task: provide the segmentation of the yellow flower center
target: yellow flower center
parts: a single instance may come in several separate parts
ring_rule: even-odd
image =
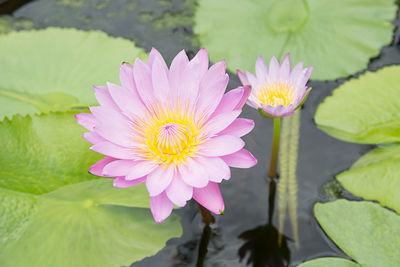
[[[279,82],[277,83],[269,84],[259,89],[256,95],[257,99],[261,102],[266,105],[270,105],[275,107],[281,105],[287,106],[290,104],[294,103],[295,97],[294,88],[290,84],[286,83]]]
[[[169,122],[165,124],[157,127],[156,127],[152,135],[151,145],[154,147],[157,147],[161,154],[165,154],[172,155],[178,154],[182,151],[188,150],[189,146],[190,146],[189,142],[192,138],[191,130],[189,125],[183,125],[179,123],[173,122]]]
[[[135,132],[141,137],[134,140],[141,143],[140,148],[137,152],[146,160],[154,160],[160,164],[173,164],[178,165],[183,162],[185,162],[187,157],[193,156],[197,150],[197,146],[203,142],[205,138],[200,129],[204,124],[204,120],[195,119],[193,112],[188,111],[188,108],[182,107],[178,105],[173,106],[169,105],[165,106],[160,104],[152,109],[147,115],[145,119],[140,119],[134,123]]]

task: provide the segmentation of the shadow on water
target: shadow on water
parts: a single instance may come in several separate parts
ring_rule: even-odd
[[[205,259],[207,254],[208,248],[207,250],[208,245],[211,235],[212,231],[210,225],[206,224],[203,229],[198,251],[198,256],[196,264],[196,267],[202,267],[204,264]]]
[[[249,266],[252,262],[254,267],[272,266],[281,267],[288,266],[290,261],[290,251],[287,243],[290,240],[276,229],[272,224],[274,212],[276,191],[276,183],[275,179],[270,179],[269,188],[268,219],[268,223],[246,231],[240,234],[239,238],[247,241],[239,248],[238,253],[241,261],[246,258],[247,254],[250,254],[247,258],[247,263]]]
[[[273,226],[273,220],[276,195],[276,179],[269,179],[268,219],[268,222],[264,225],[245,231],[238,236],[238,238],[244,240],[246,242],[239,248],[238,253],[241,262],[247,258],[247,265],[251,264],[255,267],[263,267],[267,266],[282,267],[288,266],[290,262],[290,251],[288,245],[290,239],[279,232],[276,227]],[[203,267],[208,251],[208,245],[213,236],[213,230],[207,222],[204,226],[199,244],[196,267]]]
[[[211,235],[212,231],[210,225],[215,223],[215,219],[211,214],[209,211],[199,204],[198,203],[199,210],[202,215],[203,221],[203,223],[205,223],[201,237],[198,252],[198,256],[197,260],[196,267],[202,267],[204,263],[204,262],[208,249],[207,250],[208,245]]]
[[[29,2],[33,1],[31,0],[0,0],[0,15],[6,14],[10,14],[15,10]]]

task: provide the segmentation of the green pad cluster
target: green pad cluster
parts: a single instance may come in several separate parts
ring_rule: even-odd
[[[13,32],[0,36],[0,120],[6,116],[10,118],[15,114],[24,114],[45,113],[52,111],[65,111],[70,109],[84,107],[95,103],[92,85],[105,85],[107,81],[112,82],[118,82],[119,65],[124,61],[131,62],[138,56],[145,56],[144,51],[136,47],[133,42],[120,38],[113,38],[100,31],[81,31],[74,29],[49,28],[44,30]]]
[[[201,45],[207,48],[213,62],[226,58],[228,67],[232,72],[237,69],[253,71],[256,58],[260,54],[268,61],[273,55],[282,58],[285,53],[291,53],[292,62],[304,61],[307,66],[316,66],[311,79],[320,80],[330,80],[348,76],[366,68],[370,58],[377,56],[381,48],[391,42],[393,33],[392,21],[395,17],[397,8],[394,0],[271,0],[239,0],[233,2],[229,0],[199,0],[195,16],[195,25],[194,30],[200,41]]]

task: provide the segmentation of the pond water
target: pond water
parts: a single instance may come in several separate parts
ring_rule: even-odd
[[[335,175],[350,167],[355,160],[372,148],[371,146],[346,143],[330,137],[318,129],[313,120],[316,108],[337,87],[346,80],[339,80],[330,82],[312,82],[308,83],[313,89],[301,112],[301,120],[297,168],[298,190],[298,211],[299,247],[294,243],[289,216],[286,216],[283,244],[278,247],[278,205],[276,197],[272,217],[268,215],[271,207],[270,188],[271,184],[267,176],[273,129],[273,120],[263,118],[253,109],[246,106],[241,117],[254,119],[256,125],[255,129],[245,137],[246,147],[258,160],[258,164],[249,170],[233,169],[231,181],[220,184],[226,207],[224,215],[216,217],[216,223],[209,228],[204,228],[196,203],[191,202],[183,208],[174,212],[180,215],[184,233],[181,238],[168,241],[167,246],[155,255],[133,264],[132,266],[199,266],[203,262],[205,266],[288,266],[295,266],[304,261],[323,256],[332,256],[347,257],[322,231],[313,215],[313,206],[318,201],[326,201],[336,197],[354,198],[334,182]],[[137,45],[143,47],[148,51],[154,46],[169,60],[181,49],[189,50],[189,57],[197,51],[198,44],[193,36],[191,21],[174,22],[168,27],[161,26],[157,28],[157,19],[176,14],[185,18],[191,15],[193,3],[188,4],[183,1],[120,1],[125,2],[135,2],[135,7],[131,13],[106,19],[101,19],[102,15],[114,13],[121,9],[121,3],[107,3],[103,10],[95,9],[93,3],[98,4],[102,1],[89,1],[80,8],[74,9],[72,3],[79,3],[83,1],[49,1],[39,0],[22,6],[14,11],[6,4],[13,1],[0,1],[1,13],[10,13],[16,18],[32,20],[37,28],[52,26],[74,27],[84,29],[100,29],[112,35],[118,35],[135,41]],[[400,64],[399,29],[396,28],[394,40],[392,44],[383,48],[379,57],[371,60],[368,70],[375,70],[387,65]],[[228,88],[233,89],[240,85],[238,78],[232,72]],[[399,18],[394,23],[399,27]],[[63,6],[62,2],[70,3]]]

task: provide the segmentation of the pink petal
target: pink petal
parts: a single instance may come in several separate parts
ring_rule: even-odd
[[[223,96],[220,103],[219,104],[212,115],[212,117],[213,117],[222,113],[228,112],[234,110],[235,108],[241,100],[241,99],[243,95],[244,91],[243,87],[238,87],[238,88],[231,90],[225,94]]]
[[[144,161],[135,161],[135,165],[128,174],[125,179],[128,180],[132,180],[140,178],[150,173],[159,166],[155,163],[151,161],[146,160]]]
[[[112,142],[121,146],[130,147],[134,144],[132,137],[133,132],[129,121],[127,117],[116,111],[112,109],[101,106],[102,107],[90,107],[90,110],[95,117],[97,121],[94,131],[103,137]]]
[[[155,95],[159,102],[167,102],[169,98],[170,87],[169,83],[167,70],[165,68],[165,62],[162,63],[158,58],[156,58],[153,64],[152,71],[152,82],[154,90]]]
[[[291,110],[281,115],[281,117],[289,116],[289,115],[293,114],[295,110]]]
[[[130,160],[115,160],[107,165],[103,170],[103,174],[106,176],[110,176],[114,177],[121,176],[125,176],[134,168],[137,163],[136,161]]]
[[[144,177],[129,181],[127,179],[126,181],[124,177],[116,177],[113,182],[113,186],[117,188],[124,188],[134,186],[143,182],[146,181],[146,177]]]
[[[225,91],[227,84],[229,80],[229,76],[225,72],[225,59],[211,66],[210,68],[203,77],[200,82],[198,100],[197,105],[197,109],[199,114],[211,114],[215,109],[219,103]]]
[[[240,82],[241,80],[242,85],[250,85],[249,81],[246,75],[246,73],[245,75],[242,71],[238,70],[237,69],[237,74],[239,78]]]
[[[205,48],[203,48],[198,51],[198,53],[193,57],[192,61],[198,61],[200,70],[199,74],[200,78],[201,79],[207,71],[208,69],[209,62],[208,58],[208,54]]]
[[[210,119],[204,127],[210,136],[214,135],[218,133],[226,128],[239,116],[242,111],[240,110],[236,110],[234,111],[226,112],[222,114],[220,114]]]
[[[231,154],[241,149],[246,144],[239,138],[234,136],[228,135],[221,135],[223,136],[219,136],[211,138],[210,138],[204,143],[199,146],[199,152],[203,155],[211,157],[216,156],[221,156]]]
[[[193,187],[192,187],[188,185],[182,180],[181,176],[178,171],[173,179],[171,183],[166,190],[166,193],[169,199],[176,205],[182,207],[186,205],[186,202],[192,198],[193,191]]]
[[[290,74],[290,83],[294,86],[296,86],[304,76],[303,71],[303,67],[304,63],[303,62],[299,62],[292,70]]]
[[[213,182],[209,182],[209,183],[206,187],[202,188],[194,188],[193,193],[193,198],[201,205],[212,212],[219,215],[223,213],[224,211],[224,203],[218,184]]]
[[[120,111],[118,107],[113,100],[109,92],[107,87],[103,86],[93,86],[93,88],[95,92],[95,96],[100,105],[116,111]]]
[[[226,89],[227,85],[229,81],[229,77],[227,74],[216,80],[211,80],[207,82],[209,83],[203,82],[201,90],[199,94],[196,111],[199,116],[207,116],[207,117],[213,113],[220,102]]]
[[[87,132],[82,134],[82,137],[88,141],[89,142],[93,144],[100,143],[100,142],[104,142],[107,140],[105,139],[96,133],[94,132]]]
[[[108,141],[104,142],[98,143],[89,148],[92,150],[101,154],[105,155],[119,159],[134,159],[137,157],[131,150],[124,147],[119,146]]]
[[[96,121],[94,116],[92,115],[94,114],[86,113],[79,113],[81,114],[76,114],[75,117],[78,123],[79,124],[88,130],[92,131],[95,125]]]
[[[302,87],[298,87],[296,91],[296,98],[294,102],[294,104],[297,108],[297,106],[301,101],[302,99],[311,88],[308,88],[304,86]]]
[[[200,74],[200,66],[198,61],[190,61],[183,72],[180,83],[178,86],[178,95],[184,102],[182,103],[186,103],[186,100],[189,106],[193,106],[196,102],[198,95],[199,90]]]
[[[151,197],[154,196],[158,195],[166,189],[170,184],[175,174],[175,167],[173,166],[159,166],[153,171],[149,174],[147,175],[146,186],[149,193]]]
[[[116,160],[117,159],[115,159],[111,157],[105,157],[90,167],[89,168],[89,172],[94,175],[100,176],[104,176],[103,174],[103,170],[106,165]]]
[[[245,149],[242,149],[232,154],[221,157],[230,167],[243,168],[250,168],[257,164],[257,160],[250,152]]]
[[[159,223],[163,222],[171,213],[173,208],[173,204],[168,198],[165,193],[162,193],[158,195],[153,197],[150,197],[150,208],[153,216],[156,222]]]
[[[163,71],[168,71],[168,68],[162,56],[158,50],[153,47],[150,52],[148,60],[148,65],[151,69],[154,67],[154,63],[157,59],[161,65],[161,69],[162,68],[165,70]]]
[[[280,81],[289,82],[290,76],[291,67],[290,58],[290,54],[286,54],[283,59],[281,63],[280,72],[280,78],[279,76]]]
[[[259,56],[258,57],[255,66],[256,75],[258,80],[264,83],[266,83],[268,79],[267,80],[268,74],[268,72],[267,67],[261,55]]]
[[[152,85],[151,72],[151,71],[147,65],[142,61],[138,58],[136,58],[134,66],[134,77],[136,88],[142,100],[147,107],[149,107],[153,104],[156,103]]]
[[[294,112],[294,111],[296,107],[294,104],[289,104],[288,106],[280,105],[276,106],[276,107],[268,105],[263,105],[265,104],[261,103],[261,108],[266,112],[270,114],[275,117],[281,117],[286,116]]]
[[[173,60],[170,67],[169,75],[169,79],[171,90],[171,94],[174,99],[178,96],[178,90],[184,69],[185,69],[189,61],[187,56],[184,50],[183,50],[178,53],[178,54]]]
[[[234,109],[242,109],[244,105],[249,97],[251,92],[251,87],[247,86],[244,86],[242,87],[244,91],[242,96],[240,100]]]
[[[131,90],[127,88],[121,87],[111,83],[107,83],[111,97],[125,115],[133,119],[139,116],[143,117],[145,115],[146,109],[135,90]]]
[[[246,75],[249,81],[250,85],[254,91],[257,89],[258,85],[258,80],[253,74],[248,71],[246,71]]]
[[[262,103],[260,103],[260,105],[263,110],[264,111],[272,115],[272,116],[279,117],[280,114],[286,110],[286,106],[282,105],[274,106],[270,105],[266,105]]]
[[[252,99],[251,98],[251,94],[249,98],[248,98],[246,103],[251,107],[257,109],[259,108],[259,106],[258,102],[257,102]]]
[[[225,129],[218,134],[221,135],[232,135],[237,137],[241,137],[249,133],[254,128],[255,124],[253,120],[246,119],[242,118],[237,118],[236,120]]]
[[[221,60],[223,61],[218,62],[211,66],[204,76],[202,78],[200,87],[205,86],[206,89],[208,87],[205,85],[210,83],[210,81],[214,81],[217,80],[226,75],[226,64],[225,60]]]
[[[187,184],[193,187],[202,187],[206,186],[209,180],[208,174],[202,165],[201,165],[196,161],[191,158],[187,158],[186,163],[179,166],[179,171],[181,175],[182,180]]]
[[[302,93],[301,91],[297,93],[299,93],[300,94],[296,100],[295,105],[297,109],[297,106],[301,104],[301,103],[308,94],[311,89],[312,88],[308,88],[308,90],[305,86]]]
[[[209,180],[213,182],[217,182],[219,183],[223,180],[229,180],[231,175],[231,174],[230,170],[228,166],[221,158],[217,157],[198,157],[197,160],[209,174]]]
[[[280,70],[280,66],[278,61],[274,55],[271,59],[269,66],[269,74],[268,72],[269,77],[269,81],[270,83],[274,83],[278,81],[279,79]]]
[[[301,83],[300,82],[300,86],[305,86],[309,79],[311,75],[314,68],[313,66],[310,67],[304,70],[304,77]]]
[[[122,85],[124,87],[131,91],[136,90],[135,88],[133,74],[133,66],[128,63],[124,62],[126,63],[121,64],[120,69],[119,77]]]

